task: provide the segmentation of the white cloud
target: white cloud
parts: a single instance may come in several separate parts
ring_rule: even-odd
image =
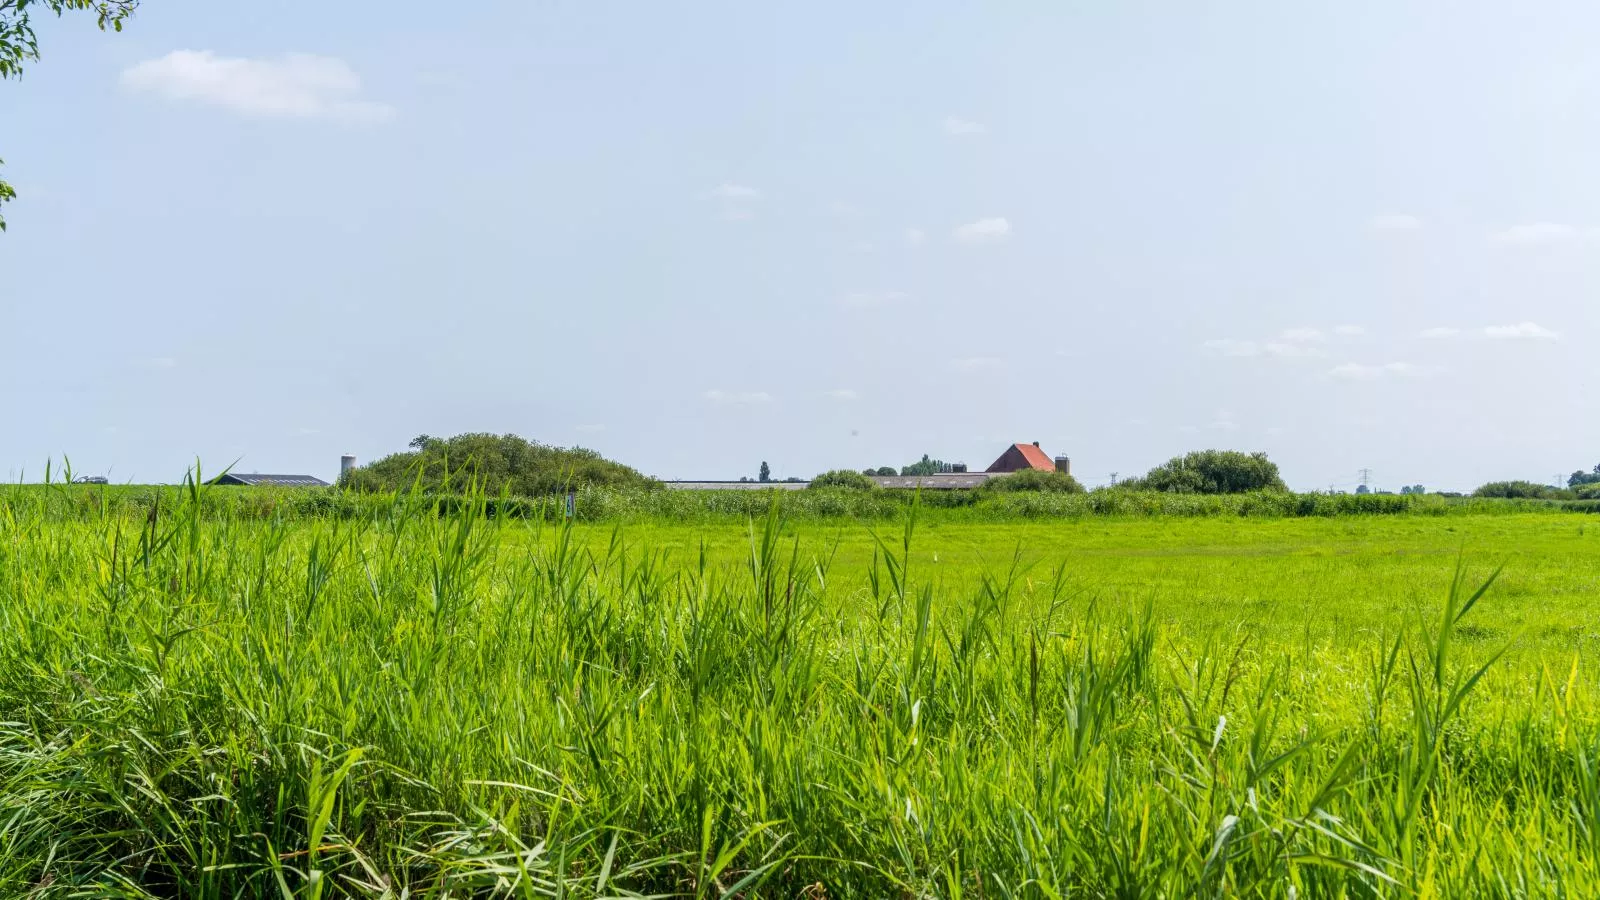
[[[1588,228],[1581,228],[1566,224],[1547,222],[1537,222],[1516,225],[1496,233],[1490,237],[1494,242],[1511,245],[1537,245],[1560,244],[1579,240],[1600,238],[1600,229]]]
[[[945,133],[952,136],[971,136],[984,134],[987,130],[985,126],[979,123],[953,116],[949,116],[944,119],[942,126]]]
[[[955,359],[951,361],[951,366],[958,371],[965,372],[974,372],[991,371],[1002,367],[1004,361],[996,357],[984,356],[974,356]]]
[[[1303,343],[1268,342],[1262,346],[1262,350],[1268,355],[1278,358],[1318,358],[1327,356],[1327,352],[1321,348],[1307,345]]]
[[[1208,350],[1221,356],[1232,357],[1254,357],[1262,355],[1264,351],[1261,345],[1253,341],[1228,339],[1205,340],[1204,347]]]
[[[1369,220],[1369,226],[1372,230],[1389,232],[1419,230],[1423,225],[1422,220],[1416,216],[1400,213],[1389,213],[1375,216]]]
[[[710,402],[721,405],[758,405],[770,403],[773,399],[770,394],[760,391],[729,391],[718,389],[705,391],[704,396]]]
[[[840,388],[826,392],[828,397],[834,400],[845,402],[850,402],[859,399],[859,395],[857,391],[849,388]]]
[[[906,245],[913,248],[922,246],[926,240],[926,233],[920,228],[913,227],[907,229],[904,236],[904,241]]]
[[[1279,340],[1292,343],[1306,343],[1323,341],[1327,338],[1321,330],[1314,328],[1301,327],[1288,329],[1280,333]]]
[[[844,304],[852,306],[882,306],[901,302],[909,299],[909,294],[899,291],[887,290],[889,291],[856,291],[844,295],[841,299]]]
[[[1331,369],[1328,373],[1331,377],[1348,380],[1375,380],[1387,377],[1423,377],[1433,374],[1435,370],[1405,362],[1392,362],[1387,364],[1367,365],[1355,363],[1346,363]]]
[[[1333,334],[1340,336],[1360,336],[1366,334],[1366,330],[1363,326],[1346,324],[1334,327]]]
[[[1482,329],[1483,336],[1494,339],[1531,339],[1556,340],[1560,338],[1559,333],[1543,327],[1533,322],[1523,322],[1517,324],[1501,326],[1489,326]]]
[[[748,186],[734,183],[724,182],[711,191],[711,196],[720,200],[740,202],[753,202],[763,200],[763,193],[755,188]]]
[[[1460,329],[1446,326],[1428,328],[1419,333],[1420,337],[1426,339],[1443,339],[1452,338],[1460,335]]]
[[[992,217],[978,220],[961,226],[955,229],[952,235],[953,239],[961,243],[976,244],[1001,242],[1011,235],[1011,227],[1007,219],[1000,217]]]
[[[123,71],[120,82],[130,90],[155,93],[171,100],[197,102],[222,107],[243,115],[288,118],[316,118],[352,122],[382,122],[394,116],[391,106],[362,99],[361,79],[345,61],[336,58],[294,53],[272,58],[221,57],[210,51],[178,50],[160,58],[141,62]]]

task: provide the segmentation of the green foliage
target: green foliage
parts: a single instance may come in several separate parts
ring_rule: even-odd
[[[1427,493],[1426,488],[1420,485],[1403,486],[1400,492],[1403,495],[1422,495]]]
[[[384,457],[351,473],[344,487],[363,492],[410,490],[414,485],[429,493],[463,492],[475,483],[490,494],[505,492],[515,496],[538,497],[586,487],[647,488],[656,484],[631,468],[606,459],[590,449],[547,446],[509,434],[466,433],[445,440],[422,435],[410,442],[414,449]]]
[[[898,475],[899,471],[895,468],[890,466],[883,466],[875,469],[870,467],[863,470],[863,474],[869,476],[890,477]]]
[[[1153,469],[1143,479],[1129,479],[1120,486],[1130,489],[1186,494],[1233,494],[1266,490],[1287,490],[1276,465],[1263,452],[1247,453],[1236,451],[1204,450],[1190,453]]]
[[[878,490],[878,485],[867,476],[850,470],[834,470],[820,474],[812,479],[808,489],[825,489],[830,488],[865,491]]]
[[[100,30],[110,29],[120,32],[124,20],[131,16],[138,4],[138,0],[0,0],[0,80],[20,77],[25,63],[39,60],[39,52],[35,33],[31,21],[31,13],[40,9],[52,12],[59,16],[69,11],[91,10],[96,13]],[[0,178],[0,207],[17,196],[14,188]],[[0,214],[0,233],[6,230],[5,218]]]
[[[767,461],[762,461],[759,466],[758,481],[762,483],[767,483],[771,481],[771,471]]]
[[[902,467],[899,473],[902,476],[924,476],[937,474],[945,470],[946,464],[939,460],[932,459],[928,454],[924,454],[920,461],[907,466]]]
[[[1573,499],[1575,495],[1572,491],[1526,481],[1504,481],[1485,484],[1475,490],[1473,496],[1482,498],[1521,499],[1537,499],[1550,500]]]
[[[1044,492],[1079,494],[1085,493],[1084,486],[1069,474],[1061,472],[1028,469],[1009,474],[987,479],[978,490],[988,493]]]
[[[1572,488],[1577,488],[1590,485],[1600,484],[1600,465],[1596,465],[1591,472],[1576,471],[1569,477],[1568,486]]]

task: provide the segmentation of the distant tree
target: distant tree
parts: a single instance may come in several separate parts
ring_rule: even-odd
[[[847,470],[833,470],[819,475],[812,479],[808,489],[840,489],[867,491],[879,489],[877,485],[867,475]]]
[[[1511,499],[1566,499],[1575,496],[1572,492],[1563,490],[1546,485],[1525,481],[1506,481],[1489,483],[1481,486],[1473,493],[1473,497]]]
[[[0,80],[20,77],[24,63],[39,60],[38,47],[30,19],[30,5],[39,11],[47,10],[60,16],[69,11],[92,10],[97,14],[99,28],[120,32],[125,19],[131,16],[138,4],[138,0],[0,0]],[[0,178],[0,206],[15,198],[17,192]],[[7,229],[4,217],[0,214],[0,231]]]
[[[1356,490],[1356,494],[1361,495],[1365,495],[1371,493],[1369,486],[1365,484],[1360,484]]]
[[[411,440],[408,445],[411,449],[418,450],[422,450],[439,440],[426,434],[421,434]]]
[[[393,454],[351,472],[347,485],[357,490],[384,491],[408,490],[418,483],[424,491],[460,491],[474,484],[491,493],[505,490],[517,496],[544,496],[583,486],[652,487],[657,484],[630,467],[604,458],[593,450],[547,446],[509,434],[468,433],[445,439],[420,436],[410,451]]]
[[[1572,488],[1578,488],[1586,485],[1595,484],[1600,484],[1600,465],[1596,465],[1591,472],[1575,471],[1568,481],[1568,486]]]
[[[891,466],[883,466],[878,468],[873,472],[871,474],[882,477],[890,477],[898,475],[898,470]]]
[[[1175,458],[1153,469],[1143,478],[1125,480],[1119,487],[1175,493],[1210,494],[1229,494],[1260,490],[1287,490],[1276,465],[1262,452],[1248,453],[1233,451],[1205,450]]]
[[[945,463],[939,460],[932,459],[928,454],[924,454],[919,462],[903,467],[900,471],[901,476],[925,476],[937,474],[945,469]]]
[[[767,461],[761,461],[758,474],[758,481],[762,483],[767,483],[771,481],[771,471]]]

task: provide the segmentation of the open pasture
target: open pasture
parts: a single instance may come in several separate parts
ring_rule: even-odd
[[[976,522],[927,510],[916,523],[784,522],[781,512],[744,524],[547,524],[404,504],[354,520],[227,518],[189,501],[150,516],[83,514],[13,503],[0,525],[0,895],[50,897],[577,897],[649,895],[813,897],[1592,896],[1600,891],[1599,535],[1593,517],[1566,514],[1345,517],[1283,520],[1140,518]]]

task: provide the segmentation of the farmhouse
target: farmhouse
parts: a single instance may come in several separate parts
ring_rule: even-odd
[[[240,486],[316,487],[329,487],[329,483],[313,476],[303,475],[228,473],[208,481],[210,485]]]
[[[1053,460],[1043,452],[1038,441],[1030,444],[1018,443],[1013,445],[991,464],[986,471],[993,474],[1008,474],[1031,469],[1044,472],[1057,471],[1070,475],[1070,460],[1065,456],[1058,456]]]

